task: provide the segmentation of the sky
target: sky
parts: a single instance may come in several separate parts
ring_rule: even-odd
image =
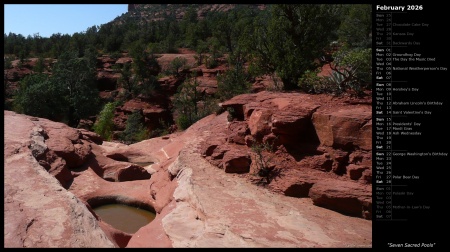
[[[128,4],[4,4],[4,33],[9,34],[9,32],[17,34],[21,34],[25,37],[38,33],[42,37],[49,37],[53,34],[57,33],[73,35],[76,31],[80,33],[86,31],[86,29],[95,25],[99,26],[106,23],[127,12]]]

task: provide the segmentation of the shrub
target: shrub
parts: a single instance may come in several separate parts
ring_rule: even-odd
[[[269,184],[270,182],[270,177],[272,170],[273,172],[274,167],[270,165],[271,160],[273,159],[274,155],[268,156],[263,153],[273,152],[274,148],[274,143],[276,142],[275,140],[272,144],[266,143],[253,144],[251,148],[252,149],[256,165],[256,170],[255,174],[263,178],[257,183],[260,184]],[[265,182],[262,180],[266,180]]]
[[[178,76],[179,76],[180,72],[180,70],[183,70],[186,66],[187,62],[187,58],[177,57],[171,61],[170,64],[170,70],[173,75]]]
[[[113,120],[114,118],[114,113],[115,107],[118,105],[114,102],[106,103],[99,115],[98,118],[93,127],[94,132],[98,134],[104,139],[108,141],[111,140],[114,124]]]
[[[64,112],[64,99],[61,93],[54,81],[52,81],[48,75],[44,74],[35,73],[26,76],[19,82],[20,86],[14,97],[13,106],[14,111],[25,114],[38,117],[47,118],[51,120],[57,120]]]
[[[166,135],[170,134],[170,125],[162,119],[159,120],[159,125],[155,130],[154,128],[149,136],[150,138],[163,136]]]
[[[133,143],[141,141],[147,139],[149,135],[147,129],[144,127],[143,122],[143,116],[141,110],[134,110],[128,117],[126,127],[124,131],[122,132],[121,139],[129,143]]]
[[[199,119],[197,103],[201,100],[201,95],[197,88],[199,84],[195,79],[196,73],[192,73],[191,78],[187,79],[178,87],[178,91],[174,96],[174,103],[173,101],[175,112],[179,115],[176,120],[178,128],[183,130],[187,128],[194,123]]]
[[[35,67],[34,65],[33,71],[37,72],[38,73],[43,73],[46,68],[45,66],[45,62],[43,58],[41,57],[39,57],[38,62],[37,60]]]
[[[118,59],[122,57],[122,54],[119,52],[118,51],[111,53],[110,56],[112,59]]]
[[[234,120],[236,118],[237,118],[236,112],[235,111],[233,107],[227,107],[226,111],[228,112],[227,119],[230,122]]]
[[[150,75],[147,79],[142,82],[141,85],[138,86],[138,92],[147,97],[151,97],[154,91],[159,89],[160,87],[160,85],[156,77],[152,75]]]
[[[363,91],[371,87],[372,79],[372,53],[371,48],[367,49],[342,49],[334,53],[333,56],[334,60],[331,66],[332,72],[329,76],[323,77],[317,76],[320,70],[306,71],[300,79],[298,84],[301,89],[309,93],[333,93],[338,95],[352,89],[358,95],[362,95]]]
[[[207,69],[211,69],[217,67],[219,64],[216,58],[215,58],[211,56],[207,56],[205,61],[205,65]]]
[[[226,71],[226,72],[222,74],[217,77],[218,83],[218,87],[216,95],[222,101],[230,99],[235,96],[240,94],[249,93],[251,85],[249,81],[250,76],[245,70],[242,61],[235,61],[231,68]]]
[[[339,86],[339,88],[343,90],[348,89],[354,90],[358,94],[362,94],[363,89],[370,89],[372,82],[372,48],[362,49],[356,48],[358,49],[349,49],[351,50],[343,49],[338,51],[333,54],[334,62],[334,67],[331,68],[337,73],[329,80]],[[338,77],[337,75],[341,75]]]
[[[176,120],[177,127],[183,130],[187,129],[190,126],[195,122],[193,121],[197,118],[189,118],[189,116],[185,114],[182,114],[178,116]]]
[[[9,57],[4,57],[4,69],[8,69],[12,68],[12,63],[13,57],[7,56]]]
[[[217,109],[217,100],[210,97],[204,97],[204,95],[197,90],[199,84],[194,76],[198,73],[194,72],[191,74],[191,78],[186,79],[178,88],[178,90],[174,97],[173,103],[174,107],[174,112],[178,115],[176,119],[176,123],[179,129],[183,130],[186,129],[194,123],[204,117],[215,112]]]
[[[307,70],[299,80],[298,86],[304,91],[310,93],[319,93],[328,92],[329,89],[327,80],[325,78],[318,76],[320,69],[317,69],[313,71]]]

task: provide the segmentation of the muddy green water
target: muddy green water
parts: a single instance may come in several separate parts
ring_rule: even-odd
[[[149,211],[126,205],[120,204],[108,204],[93,209],[97,215],[99,215],[101,219],[115,228],[119,230],[123,231],[127,233],[133,234],[143,226],[144,226],[151,222],[155,218],[155,214]]]

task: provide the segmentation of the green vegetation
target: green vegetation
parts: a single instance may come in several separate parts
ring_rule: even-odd
[[[333,88],[329,87],[327,79],[323,77],[318,76],[320,69],[318,68],[314,70],[309,70],[305,71],[303,75],[299,80],[298,84],[301,89],[309,93],[325,93],[332,92]]]
[[[47,38],[41,37],[38,33],[27,37],[15,33],[4,34],[4,69],[9,70],[12,59],[19,59],[19,66],[26,66],[28,57],[39,57],[34,73],[20,80],[18,92],[12,91],[6,77],[4,82],[6,99],[14,98],[13,104],[8,105],[18,112],[64,122],[75,127],[80,119],[95,115],[99,110],[99,94],[96,81],[96,56],[108,53],[115,59],[127,51],[133,62],[115,66],[114,70],[122,75],[117,83],[127,91],[117,96],[123,101],[133,98],[150,100],[156,98],[163,92],[157,80],[162,73],[157,58],[159,53],[175,53],[179,47],[186,47],[196,51],[196,65],[204,64],[208,68],[216,68],[223,60],[227,60],[228,69],[218,76],[218,91],[213,97],[200,92],[195,75],[187,76],[183,70],[187,66],[184,58],[176,57],[165,74],[174,75],[183,81],[168,106],[173,105],[178,129],[185,129],[201,118],[215,111],[217,102],[226,100],[236,95],[250,92],[250,85],[256,78],[266,74],[281,79],[281,84],[274,87],[282,91],[294,90],[311,93],[332,93],[338,95],[349,91],[359,96],[371,87],[371,52],[372,36],[371,4],[344,5],[340,4],[269,4],[263,11],[252,5],[239,5],[228,11],[209,11],[201,19],[196,16],[201,5],[176,5],[154,4],[142,10],[151,14],[160,13],[157,21],[127,13],[106,24],[89,27],[85,31],[71,35],[57,33]],[[325,63],[318,61],[325,55],[331,58],[332,75],[328,77],[318,77],[319,67]],[[129,129],[124,137],[130,142],[140,138]],[[58,59],[54,65],[45,66],[43,58]],[[104,136],[109,137],[108,127],[104,125],[98,129]],[[176,13],[183,7],[184,17],[180,20]],[[139,128],[136,124],[129,127]]]
[[[236,112],[233,107],[229,107],[225,110],[228,112],[227,119],[227,121],[231,122],[232,121],[236,119],[237,117]]]
[[[178,88],[178,92],[175,94],[173,102],[175,112],[179,115],[176,121],[177,127],[183,130],[186,129],[191,125],[197,121],[202,118],[198,107],[198,103],[201,99],[201,95],[197,89],[198,85],[196,78],[196,71],[191,76],[191,77],[185,80]]]
[[[251,148],[253,152],[254,157],[256,166],[256,169],[255,174],[263,178],[257,183],[259,184],[269,184],[270,182],[271,174],[274,170],[274,166],[270,164],[272,159],[273,159],[274,155],[270,155],[269,153],[274,151],[274,142],[271,144],[267,142],[263,143],[254,143]]]
[[[45,63],[45,61],[43,57],[39,57],[37,62],[36,63],[35,68],[34,66],[33,71],[39,73],[43,73],[46,68]]]
[[[129,54],[133,59],[131,66],[133,74],[130,81],[130,73],[125,73],[125,78],[128,78],[127,86],[129,91],[133,93],[136,97],[139,93],[148,97],[152,95],[153,91],[159,89],[159,86],[155,76],[161,71],[161,69],[154,55],[147,52],[146,48],[143,43],[143,42],[139,40],[132,44]],[[125,69],[123,70],[127,71],[130,69]]]
[[[249,92],[251,85],[250,80],[250,76],[244,68],[244,60],[238,51],[235,51],[229,58],[229,69],[224,73],[217,77],[218,83],[218,87],[216,95],[221,101],[227,100],[237,95]]]
[[[169,68],[170,73],[178,77],[180,75],[180,71],[185,69],[187,65],[187,59],[182,57],[177,57],[171,61],[170,64],[170,70]]]
[[[115,102],[110,102],[106,104],[105,104],[98,117],[93,127],[94,132],[98,134],[104,139],[108,141],[111,140],[113,131],[114,129],[114,121],[113,123],[114,116],[114,112],[117,105],[117,103]]]
[[[47,74],[33,74],[27,76],[20,81],[20,86],[18,91],[14,98],[13,107],[15,111],[29,115],[57,120],[63,112],[62,109],[63,108],[62,104],[63,102],[61,92]]]
[[[334,81],[336,85],[340,90],[345,91],[348,89],[357,92],[360,96],[364,89],[371,89],[372,73],[372,49],[370,48],[365,49],[357,48],[348,50],[344,49],[340,50],[333,54],[334,61],[333,72],[333,76],[339,75],[339,81]]]
[[[97,114],[99,96],[95,81],[96,75],[95,68],[91,68],[92,64],[87,58],[78,58],[75,51],[69,51],[62,54],[53,68],[53,73],[51,77],[46,74],[38,73],[29,75],[20,81],[20,87],[14,99],[14,107],[17,112],[40,117],[48,118],[52,120],[66,122],[69,126],[76,127],[80,119]]]
[[[51,78],[55,87],[61,94],[63,109],[67,111],[66,113],[68,121],[68,125],[76,127],[81,118],[85,118],[91,115],[95,115],[98,111],[99,92],[96,87],[96,71],[93,64],[88,57],[78,58],[76,52],[72,51],[63,53],[58,59],[58,62],[54,65]]]
[[[5,56],[4,59],[4,68],[5,70],[8,69],[12,68],[12,60],[14,60],[14,58],[10,56]]]
[[[178,128],[183,130],[186,129],[194,123],[204,117],[213,113],[217,110],[217,101],[213,98],[204,96],[204,94],[200,93],[198,89],[199,84],[196,79],[197,72],[193,72],[190,77],[185,80],[178,88],[178,92],[174,96],[173,103],[174,107],[174,111],[177,116],[176,123]]]
[[[148,76],[141,67],[142,63],[149,64],[146,53],[168,53],[175,52],[177,47],[189,47],[197,51],[197,64],[205,63],[209,69],[217,66],[217,57],[223,53],[232,54],[238,47],[246,56],[246,61],[251,62],[253,69],[258,69],[259,73],[276,74],[283,80],[285,90],[297,89],[299,80],[306,71],[313,71],[317,66],[315,60],[325,54],[332,41],[338,41],[349,50],[356,48],[370,48],[372,42],[371,35],[371,5],[367,4],[344,5],[340,4],[269,4],[265,10],[258,10],[252,5],[237,5],[234,9],[227,11],[211,11],[202,19],[197,18],[197,9],[200,5],[179,6],[173,5],[155,4],[145,10],[151,15],[157,13],[164,19],[157,21],[137,22],[136,17],[128,13],[107,24],[89,27],[86,31],[72,35],[53,34],[50,38],[42,38],[37,34],[26,37],[12,33],[4,35],[4,54],[16,54],[22,61],[29,55],[44,55],[57,57],[68,48],[77,52],[79,57],[83,56],[86,49],[93,46],[97,51],[110,52],[116,58],[120,51],[128,50],[134,59],[138,59],[133,67],[139,80],[144,81]],[[178,7],[186,8],[182,21],[177,21],[176,14]],[[121,19],[120,24],[115,21]]]
[[[136,88],[137,90],[137,80],[134,78],[133,78],[131,70],[131,63],[126,62],[123,66],[121,70],[121,75],[119,79],[118,78],[118,82],[121,86],[123,88],[129,93],[127,94],[137,93]]]
[[[142,111],[138,110],[134,110],[128,117],[126,127],[124,131],[122,133],[120,138],[124,141],[128,143],[133,143],[138,142],[144,140],[148,138],[149,134],[145,127],[144,126],[144,119],[142,113]]]
[[[334,32],[338,27],[339,23],[340,5],[296,4],[283,4],[279,5],[274,5],[267,17],[262,17],[255,20],[255,33],[249,40],[250,45],[254,44],[255,50],[251,51],[254,59],[251,63],[258,67],[265,73],[269,73],[276,72],[283,82],[285,90],[291,90],[297,88],[298,81],[307,70],[314,70],[317,66],[314,60],[322,55],[325,47],[336,37]]]
[[[372,44],[372,6],[367,4],[356,4],[352,5],[349,5],[344,8],[342,12],[342,18],[340,26],[337,32],[339,36],[339,40],[345,43],[345,46],[351,48],[371,48]]]

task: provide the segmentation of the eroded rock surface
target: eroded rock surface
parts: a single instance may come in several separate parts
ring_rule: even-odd
[[[40,132],[46,125],[47,120],[29,117],[5,111],[4,116],[5,121],[4,166],[4,247],[57,247],[61,248],[82,247],[114,247],[113,243],[108,239],[105,233],[100,227],[96,219],[82,202],[72,193],[64,189],[55,177],[51,175],[41,166],[33,155],[33,136],[37,135],[34,130],[38,127]],[[39,127],[38,122],[44,123]]]
[[[187,130],[129,145],[103,141],[94,133],[79,129],[72,129],[62,124],[5,111],[5,246],[15,247],[193,247],[372,247],[371,198],[371,155],[367,137],[371,126],[369,105],[351,104],[325,96],[261,92],[237,97],[223,104],[237,112],[231,120],[228,112],[209,116],[197,122]],[[111,227],[92,211],[93,206],[110,201],[151,208],[156,211],[156,218],[133,234],[128,234]],[[266,162],[268,177],[258,176],[257,158],[253,146],[261,143],[271,144],[274,149],[261,152]],[[314,124],[315,114],[325,116]],[[338,125],[350,131],[339,131]],[[353,109],[354,113],[346,113],[346,109]],[[346,136],[345,132],[358,135]]]
[[[245,94],[236,96],[221,105],[226,109],[232,109],[232,116],[228,118],[228,130],[225,136],[215,132],[202,143],[202,154],[211,164],[223,169],[225,164],[228,172],[247,173],[247,179],[265,185],[275,192],[294,197],[311,197],[316,205],[354,216],[370,219],[372,215],[371,182],[372,116],[371,107],[367,101],[356,104],[348,100],[334,99],[328,96],[321,96],[296,93],[276,93],[263,91],[255,94]],[[342,185],[345,189],[331,190]],[[348,196],[359,191],[361,195]],[[312,187],[315,193],[309,193]],[[243,144],[239,139],[245,139]],[[318,196],[319,192],[324,195]]]

